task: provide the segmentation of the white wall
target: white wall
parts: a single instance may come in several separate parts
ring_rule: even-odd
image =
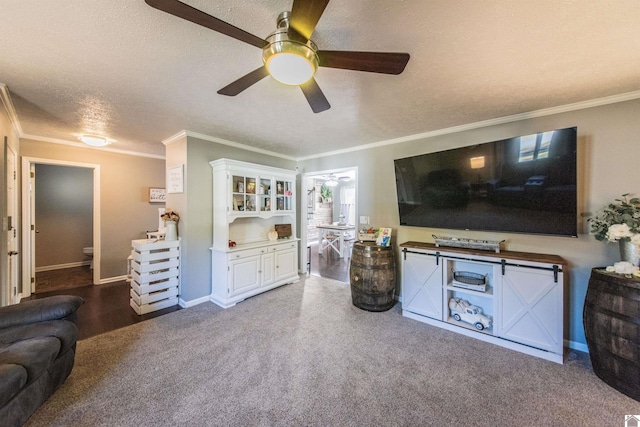
[[[524,120],[358,151],[351,155],[339,154],[298,162],[302,173],[357,166],[359,173],[358,203],[359,215],[369,215],[373,225],[393,227],[396,244],[411,240],[433,242],[432,234],[494,240],[507,240],[505,247],[509,250],[561,255],[569,262],[569,279],[565,292],[566,318],[565,339],[581,344],[585,343],[582,321],[582,310],[591,268],[613,264],[619,257],[617,245],[596,241],[588,232],[588,224],[579,218],[579,238],[570,238],[483,232],[472,232],[399,226],[393,159],[438,151],[548,130],[578,126],[578,181],[579,188],[578,211],[595,211],[621,194],[628,192],[640,195],[640,168],[638,164],[640,153],[640,99],[614,104]]]

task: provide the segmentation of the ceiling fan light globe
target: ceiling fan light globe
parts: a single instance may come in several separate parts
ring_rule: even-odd
[[[300,85],[312,78],[315,73],[315,69],[312,63],[306,58],[294,53],[278,53],[270,57],[266,64],[268,71],[273,78],[282,83],[289,85]]]
[[[263,48],[263,52],[262,59],[270,75],[280,82],[289,85],[300,85],[310,80],[314,75],[318,67],[317,47],[310,39],[305,43],[295,40],[290,39],[286,28],[279,28],[267,38],[268,45]]]

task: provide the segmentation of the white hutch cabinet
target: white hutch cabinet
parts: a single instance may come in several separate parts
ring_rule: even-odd
[[[469,249],[438,247],[432,244],[416,242],[401,243],[402,287],[402,305],[403,315],[423,322],[541,358],[563,364],[563,302],[565,261],[559,256],[506,251],[498,253]],[[450,299],[461,299],[481,309],[484,314],[492,319],[491,327],[481,329],[463,320],[456,320],[449,307]],[[483,277],[484,289],[471,289],[462,287],[454,281],[454,272],[463,273],[471,277]]]
[[[296,172],[278,168],[226,159],[220,159],[209,163],[213,169],[213,235],[212,260],[212,284],[211,301],[226,309],[247,298],[285,284],[298,281],[298,240],[296,236]],[[267,237],[277,224],[291,224],[291,236],[272,241]]]

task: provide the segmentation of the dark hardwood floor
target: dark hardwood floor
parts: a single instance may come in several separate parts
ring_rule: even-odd
[[[319,253],[319,243],[312,243],[310,246],[311,250],[311,254],[310,258],[311,262],[311,274],[323,277],[331,278],[342,282],[349,283],[349,270],[350,256],[345,256],[342,260],[332,248],[325,249],[323,253]]]
[[[129,306],[130,292],[130,285],[125,281],[120,281],[107,284],[97,285],[89,284],[72,286],[69,283],[79,276],[77,271],[66,271],[69,282],[65,282],[65,271],[74,269],[65,269],[56,271],[54,279],[49,278],[50,282],[47,287],[55,290],[42,292],[40,287],[36,286],[36,293],[24,300],[43,298],[49,296],[63,294],[81,296],[85,301],[78,311],[78,327],[80,340],[109,331],[117,329],[166,314],[181,309],[178,305],[140,316]]]
[[[35,293],[40,293],[68,289],[88,285],[93,283],[93,271],[88,265],[69,268],[37,272],[35,276]]]

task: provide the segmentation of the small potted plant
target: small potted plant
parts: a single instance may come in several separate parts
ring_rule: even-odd
[[[332,191],[330,187],[325,183],[323,183],[320,191],[322,200],[326,203],[331,202],[332,198]]]
[[[591,232],[597,240],[602,241],[615,242],[619,242],[622,261],[627,261],[634,265],[638,265],[638,248],[640,245],[640,198],[634,197],[629,199],[629,194],[622,194],[622,199],[615,199],[614,202],[609,204],[594,217],[589,213],[583,214],[588,217],[591,227]]]

